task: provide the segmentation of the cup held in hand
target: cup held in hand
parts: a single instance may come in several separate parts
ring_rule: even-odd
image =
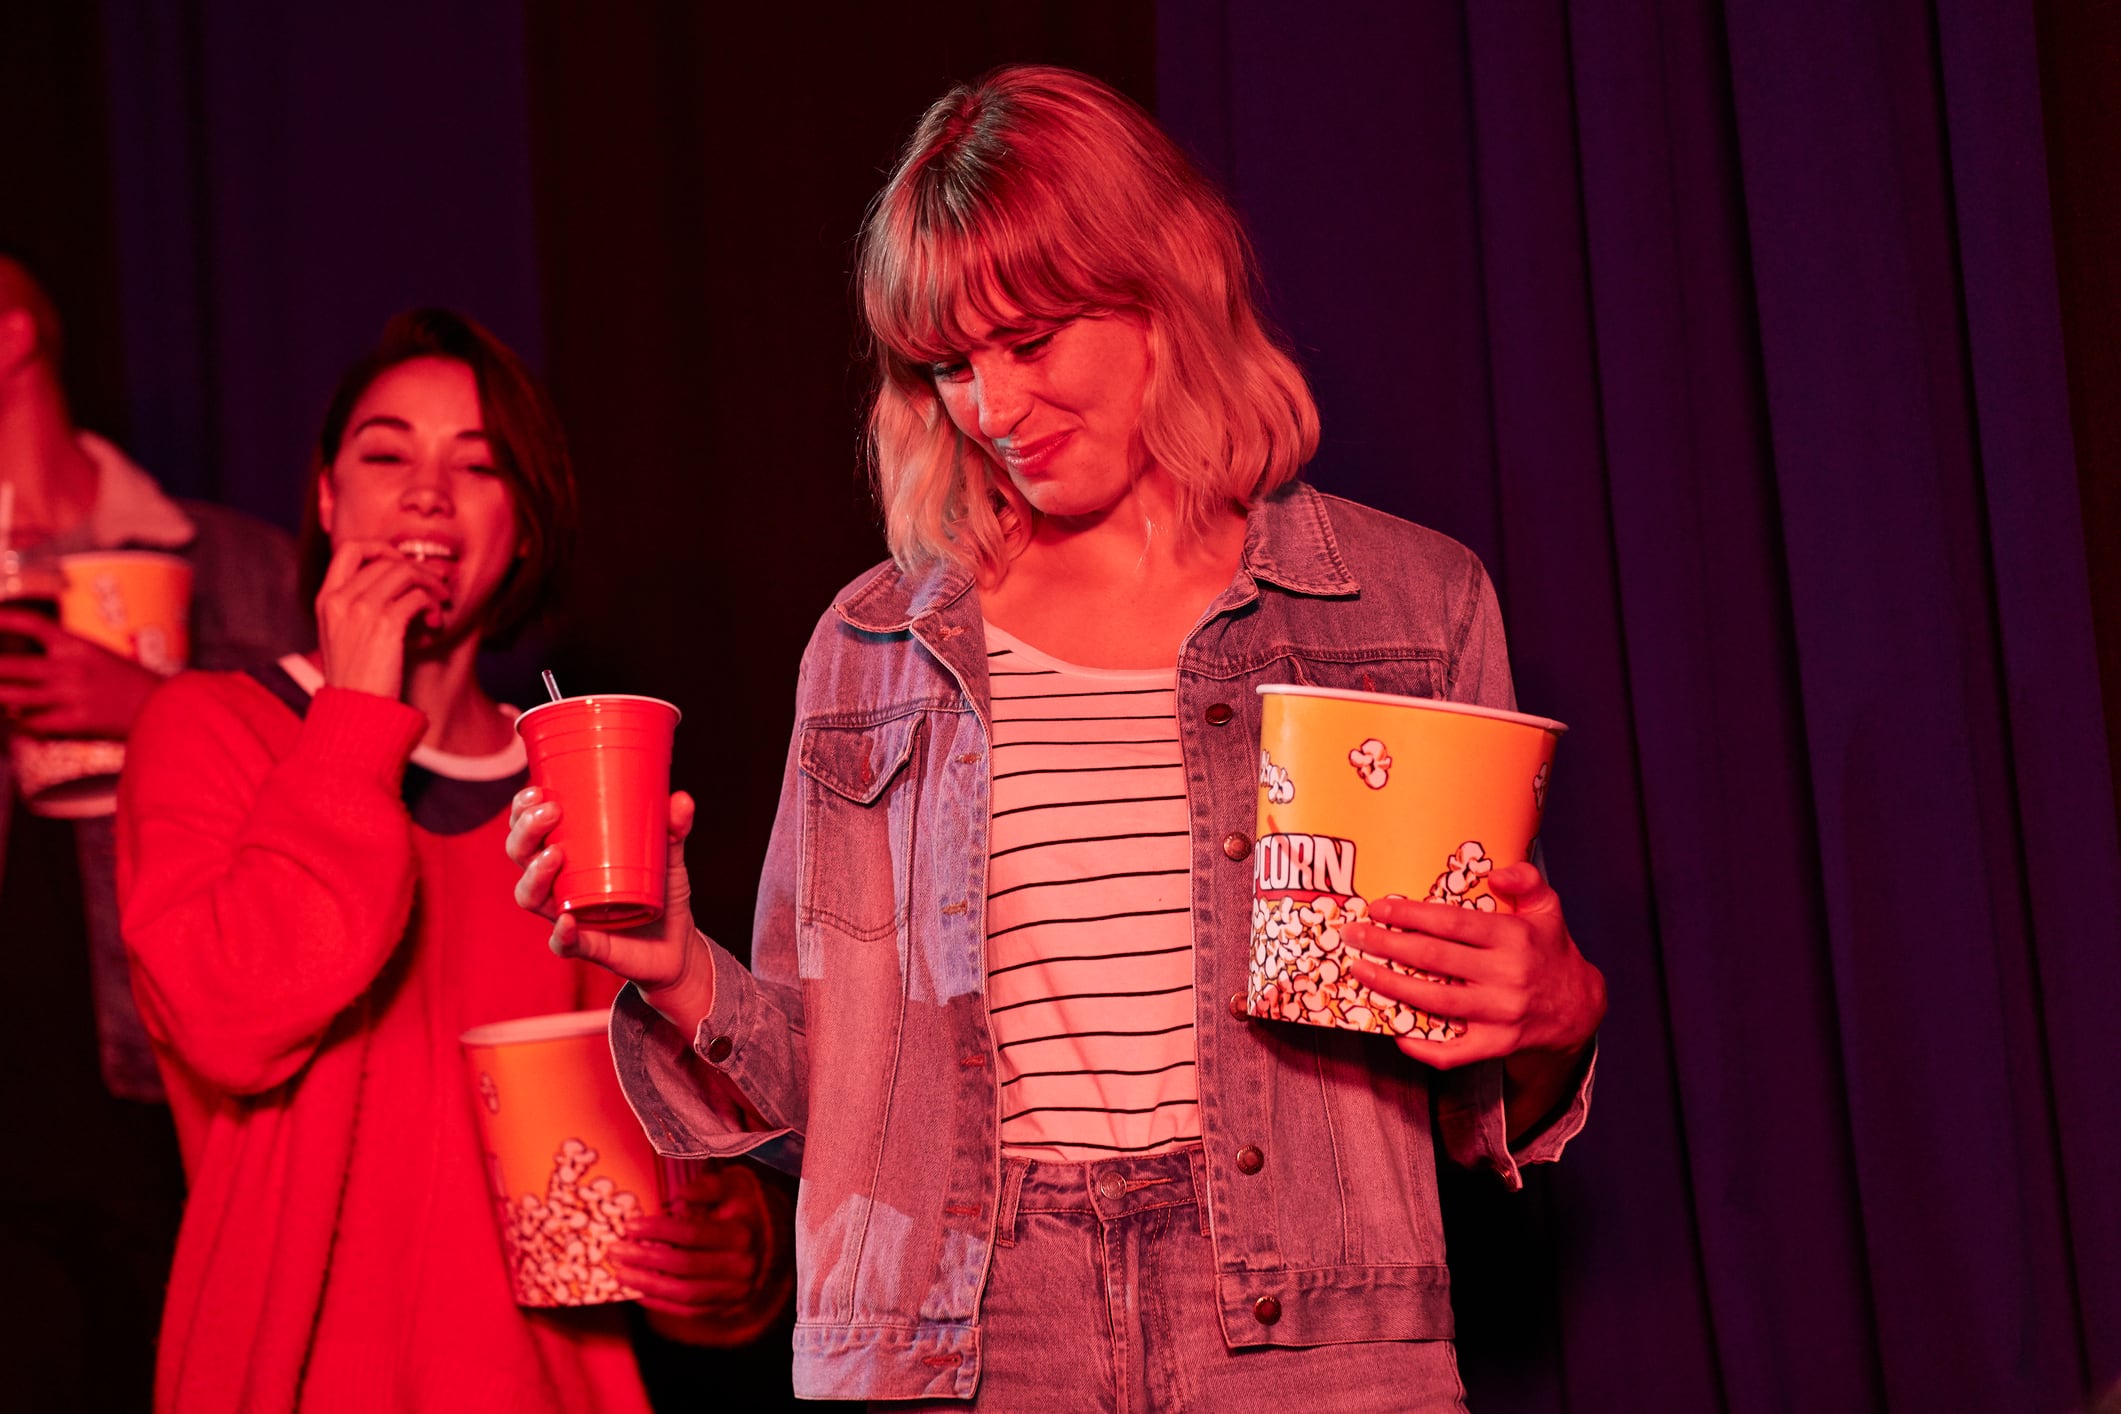
[[[585,926],[612,929],[639,926],[662,917],[668,861],[668,803],[672,737],[681,715],[677,707],[661,699],[623,694],[568,697],[531,708],[516,719],[516,729],[526,746],[531,782],[562,807],[562,817],[549,842],[560,847],[565,861],[554,883],[554,901]]]

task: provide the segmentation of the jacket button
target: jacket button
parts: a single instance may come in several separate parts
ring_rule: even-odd
[[[1240,861],[1246,858],[1252,850],[1252,839],[1242,832],[1232,832],[1224,839],[1222,847],[1226,857],[1233,861]]]
[[[1281,1317],[1281,1306],[1277,1299],[1270,1296],[1262,1296],[1253,1303],[1253,1313],[1257,1321],[1263,1325],[1274,1325]]]
[[[1241,1172],[1249,1175],[1258,1173],[1264,1166],[1264,1153],[1259,1147],[1249,1145],[1240,1149],[1236,1156],[1236,1164]]]
[[[1246,994],[1242,992],[1237,992],[1230,995],[1228,1006],[1232,1016],[1241,1020],[1245,1019],[1249,1016]]]
[[[1215,703],[1206,708],[1204,714],[1205,720],[1211,725],[1219,726],[1229,723],[1235,715],[1233,707],[1226,703]]]
[[[733,1050],[733,1042],[726,1036],[717,1036],[710,1041],[705,1052],[706,1060],[718,1064],[728,1059]]]

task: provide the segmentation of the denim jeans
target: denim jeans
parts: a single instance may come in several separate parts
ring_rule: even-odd
[[[992,1411],[1009,1414],[1244,1414],[1308,1410],[1347,1414],[1464,1414],[1463,1391],[1450,1341],[1363,1341],[1306,1347],[1230,1348],[1222,1333],[1206,1207],[1196,1200],[1205,1180],[1201,1145],[1160,1154],[1071,1164],[1005,1159],[999,1237],[979,1313],[980,1377],[975,1399],[872,1403],[872,1411]]]

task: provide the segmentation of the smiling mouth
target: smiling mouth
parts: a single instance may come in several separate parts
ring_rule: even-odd
[[[1049,435],[1028,444],[1018,444],[1007,439],[998,440],[996,445],[1004,463],[1012,472],[1034,474],[1043,470],[1072,435],[1072,430]]]
[[[457,547],[446,542],[429,538],[407,536],[392,540],[392,546],[409,559],[422,563],[437,561],[452,565],[457,561],[459,553]]]

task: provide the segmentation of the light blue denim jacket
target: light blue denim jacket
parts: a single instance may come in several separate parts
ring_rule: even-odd
[[[800,1174],[795,1392],[813,1398],[971,1397],[980,1371],[978,1311],[1001,1199],[995,1054],[984,991],[984,909],[990,802],[986,652],[977,592],[967,571],[939,565],[906,575],[887,564],[848,587],[823,617],[804,657],[779,813],[761,879],[750,972],[717,946],[714,1008],[689,1043],[628,988],[613,1009],[612,1042],[623,1085],[658,1150],[684,1156],[747,1154]],[[1441,535],[1296,484],[1251,512],[1240,572],[1184,643],[1176,695],[1191,814],[1198,1082],[1223,1334],[1231,1346],[1447,1338],[1453,1333],[1434,1169],[1438,1150],[1518,1184],[1518,1163],[1553,1159],[1584,1124],[1589,1072],[1565,1112],[1512,1155],[1506,1142],[1499,1062],[1442,1074],[1410,1061],[1381,1038],[1241,1018],[1248,954],[1261,683],[1297,682],[1513,707],[1500,615],[1478,558]],[[1254,1316],[1263,1296],[1279,1303],[1273,1325]],[[1236,1162],[1247,1146],[1264,1154],[1256,1173]]]

